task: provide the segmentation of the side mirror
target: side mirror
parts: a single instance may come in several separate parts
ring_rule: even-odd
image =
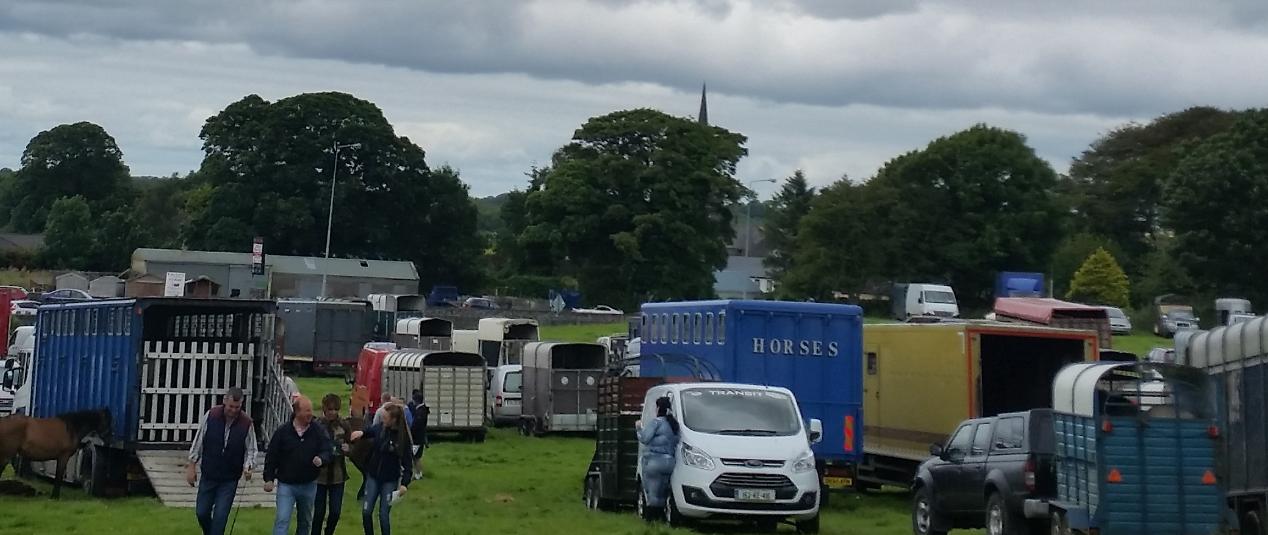
[[[18,368],[10,368],[5,371],[3,375],[3,379],[0,380],[0,384],[4,389],[9,390],[13,389],[15,380],[15,374]]]
[[[823,433],[823,428],[821,420],[817,419],[810,419],[809,423],[808,436],[809,440],[812,444],[816,444],[822,441]]]
[[[934,443],[929,446],[929,452],[931,456],[936,457],[942,458],[944,453],[943,446],[938,443]]]

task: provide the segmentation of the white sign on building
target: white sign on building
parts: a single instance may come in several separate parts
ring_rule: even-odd
[[[165,297],[183,297],[185,290],[186,274],[182,272],[167,272],[165,281],[164,294]]]

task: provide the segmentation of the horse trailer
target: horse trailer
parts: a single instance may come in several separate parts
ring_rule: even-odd
[[[371,306],[373,340],[381,342],[394,341],[394,335],[401,320],[422,317],[426,306],[426,297],[414,294],[369,294],[366,298]]]
[[[373,319],[369,303],[361,301],[286,299],[277,302],[277,316],[282,324],[280,331],[281,344],[285,361],[306,371],[321,373],[342,371],[349,375],[363,344],[372,339]]]
[[[461,434],[473,440],[482,442],[486,436],[485,417],[486,375],[483,358],[473,353],[404,349],[390,352],[382,361],[382,392],[404,400],[410,400],[414,390],[420,390],[431,412],[428,427],[429,432],[452,432]]]
[[[91,301],[40,306],[37,318],[35,352],[30,378],[33,385],[30,406],[17,408],[32,417],[47,418],[78,411],[108,409],[112,417],[112,435],[101,443],[83,448],[71,462],[65,478],[70,483],[81,483],[90,495],[108,495],[137,490],[135,474],[147,474],[150,485],[167,506],[193,506],[194,492],[183,480],[185,455],[198,430],[202,416],[216,404],[230,387],[244,390],[244,411],[253,418],[260,443],[267,443],[273,430],[289,420],[291,410],[274,345],[274,302],[230,299],[139,298]],[[271,496],[253,490],[239,492],[239,503],[273,505]],[[52,476],[52,467],[42,463],[30,466],[36,471]]]
[[[592,432],[596,429],[599,381],[606,372],[607,358],[606,347],[593,343],[532,342],[524,346],[522,359],[523,387],[522,398],[521,433],[525,435],[541,435],[551,432]]]
[[[493,367],[510,364],[521,364],[520,359],[526,344],[539,340],[538,324],[535,320],[527,319],[495,318],[483,318],[478,321],[477,337],[479,352],[485,359],[488,367]]]
[[[452,322],[446,319],[417,317],[397,320],[392,341],[402,348],[412,348],[439,351],[447,351],[452,349]]]

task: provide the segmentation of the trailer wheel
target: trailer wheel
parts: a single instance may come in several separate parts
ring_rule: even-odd
[[[1049,526],[1050,535],[1071,535],[1071,534],[1067,519],[1064,513],[1060,511],[1054,511],[1051,515]]]
[[[108,455],[105,450],[94,445],[90,445],[81,450],[81,458],[79,475],[83,491],[88,495],[94,497],[100,497],[104,495],[108,470]]]
[[[475,434],[474,438],[475,442],[480,443],[484,443],[487,438],[487,430],[482,429]]]
[[[1240,523],[1240,535],[1264,535],[1263,532],[1262,524],[1256,511],[1248,511],[1241,516]]]
[[[519,423],[519,431],[521,436],[527,437],[531,436],[530,423],[528,419],[521,419]]]
[[[810,519],[796,522],[795,525],[797,532],[802,534],[815,535],[820,532],[820,516],[818,513]]]
[[[583,498],[587,509],[594,511],[599,510],[599,500],[598,479],[596,476],[589,476],[586,478]]]

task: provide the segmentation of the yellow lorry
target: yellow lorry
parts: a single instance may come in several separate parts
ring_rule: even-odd
[[[1061,368],[1070,363],[1097,360],[1099,352],[1097,332],[981,321],[977,322],[920,324],[865,324],[863,340],[864,458],[858,479],[862,488],[883,485],[909,486],[920,462],[928,458],[930,444],[943,442],[962,420],[1036,408],[1051,407],[1051,382]]]

